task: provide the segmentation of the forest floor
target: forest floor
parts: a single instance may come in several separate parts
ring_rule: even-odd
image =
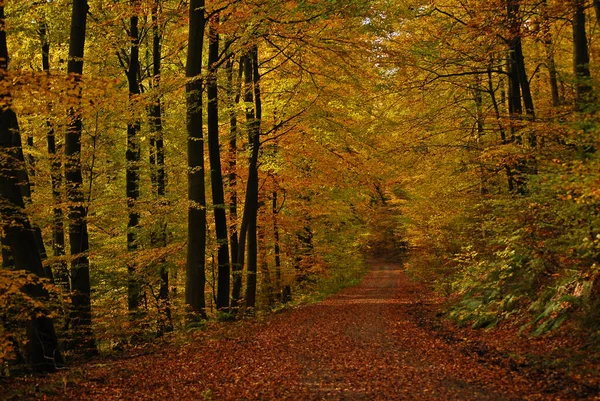
[[[255,320],[211,325],[182,344],[164,344],[149,351],[108,360],[104,358],[45,377],[31,378],[11,383],[0,395],[14,400],[31,398],[55,400],[101,399],[106,400],[483,400],[549,400],[600,399],[600,381],[597,361],[585,361],[574,368],[562,363],[566,347],[561,339],[528,339],[510,330],[480,331],[458,328],[440,318],[441,299],[435,296],[422,285],[411,281],[398,265],[377,263],[360,285],[345,290],[322,302],[290,309]],[[554,351],[555,367],[547,362]]]

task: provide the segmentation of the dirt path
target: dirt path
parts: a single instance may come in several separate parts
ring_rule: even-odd
[[[506,400],[567,399],[556,394],[547,394],[544,383],[536,383],[508,369],[465,354],[419,323],[420,306],[437,302],[418,285],[409,281],[396,265],[380,265],[368,274],[360,286],[348,289],[322,303],[307,306],[268,317],[265,321],[237,324],[210,337],[178,348],[171,347],[161,352],[91,367],[77,376],[72,373],[54,377],[54,396],[47,399],[197,400]]]

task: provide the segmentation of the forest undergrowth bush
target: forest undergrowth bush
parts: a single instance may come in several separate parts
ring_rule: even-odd
[[[466,214],[459,217],[466,224],[447,226],[442,235],[430,243],[429,252],[419,252],[419,256],[411,258],[408,268],[417,278],[431,282],[436,290],[451,299],[449,316],[460,324],[469,324],[476,328],[492,328],[504,322],[518,326],[521,332],[536,336],[548,333],[559,328],[589,337],[589,343],[597,346],[600,335],[600,221],[599,212],[600,206],[596,175],[599,165],[596,154],[585,160],[566,162],[556,159],[548,161],[541,165],[539,174],[528,177],[528,193],[520,196],[509,194],[484,197]],[[464,245],[456,252],[456,242]]]

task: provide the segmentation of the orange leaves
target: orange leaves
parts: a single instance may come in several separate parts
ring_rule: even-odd
[[[209,326],[206,330],[189,337],[186,345],[165,343],[141,354],[134,351],[124,358],[98,362],[59,373],[61,377],[35,378],[47,399],[155,399],[282,400],[340,400],[345,399],[396,400],[483,399],[493,395],[499,398],[571,399],[576,394],[592,396],[592,389],[585,386],[595,383],[586,372],[577,369],[571,378],[561,369],[542,368],[526,356],[532,353],[549,352],[559,356],[559,348],[571,343],[567,338],[550,341],[520,339],[511,328],[493,333],[459,329],[439,320],[438,311],[442,300],[408,279],[397,265],[378,263],[361,285],[346,290],[324,302],[291,310],[265,318],[262,322],[249,321]],[[8,387],[28,386],[27,379]]]

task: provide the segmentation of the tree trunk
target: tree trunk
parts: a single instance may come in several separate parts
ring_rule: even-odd
[[[14,147],[13,136],[20,133],[16,114],[11,108],[9,85],[0,85],[4,88],[0,93],[0,97],[4,106],[0,112],[0,149],[4,155],[0,159],[0,168],[3,173],[0,177],[0,197],[3,198],[0,214],[2,228],[14,262],[14,267],[18,270],[24,270],[40,277],[44,277],[44,270],[34,231],[26,213],[20,186],[29,184],[22,149]],[[28,361],[33,370],[43,372],[55,371],[58,364],[63,363],[53,322],[46,307],[50,297],[40,282],[26,284],[24,291],[40,305],[30,312],[27,329]],[[9,61],[6,39],[4,6],[0,6],[0,83],[4,83]]]
[[[576,80],[576,94],[575,105],[577,111],[584,111],[592,106],[594,100],[593,91],[590,82],[591,77],[589,65],[590,61],[586,31],[585,2],[584,0],[574,0],[573,31],[573,39],[574,51],[573,55],[574,65],[574,72]]]
[[[550,27],[550,22],[548,14],[548,9],[547,0],[543,0],[541,6],[541,14],[542,20],[541,22],[542,38],[546,53],[547,66],[549,74],[549,80],[551,89],[552,103],[552,107],[558,107],[562,103],[560,97],[558,86],[557,72],[554,54],[552,35]],[[600,0],[596,0],[595,1],[600,5]]]
[[[204,0],[190,0],[188,53],[186,67],[186,75],[189,81],[186,85],[186,97],[188,144],[188,246],[186,270],[186,282],[185,301],[191,312],[202,318],[206,318],[204,292],[206,283],[205,272],[206,240],[206,206],[204,176],[204,143],[202,123],[202,83],[201,74],[204,32],[206,22],[205,17]]]
[[[88,5],[86,0],[74,0],[73,4],[71,26],[69,50],[69,57],[67,69],[71,79],[77,102],[77,106],[69,109],[69,120],[65,140],[65,177],[67,197],[69,204],[68,216],[69,224],[69,239],[71,255],[72,312],[71,317],[74,344],[78,345],[88,354],[95,353],[95,345],[91,328],[91,304],[90,299],[91,291],[88,253],[89,247],[86,211],[84,205],[85,200],[82,187],[81,148],[82,124],[81,107],[81,77],[83,73],[83,62]]]
[[[261,294],[266,298],[267,304],[270,307],[275,304],[275,300],[273,288],[267,254],[267,248],[266,227],[262,225],[257,227],[257,242],[259,250],[259,259],[261,278]]]
[[[258,66],[258,50],[257,45],[253,46],[251,53],[254,98],[255,116],[252,131],[252,136],[249,138],[252,151],[252,160],[249,168],[251,168],[253,173],[252,178],[252,189],[250,193],[253,198],[250,218],[248,230],[248,273],[246,293],[246,306],[253,309],[256,305],[257,276],[258,264],[257,224],[259,201],[258,203],[259,193],[258,160],[260,141],[260,127],[262,119],[262,106],[260,88],[260,78]]]
[[[152,52],[153,58],[152,84],[157,94],[156,98],[150,106],[150,127],[151,131],[150,146],[150,162],[152,186],[159,205],[159,213],[156,228],[151,234],[151,242],[152,246],[163,248],[167,246],[167,223],[162,213],[162,209],[166,204],[166,184],[164,138],[162,119],[162,98],[159,94],[161,69],[162,39],[159,22],[160,0],[155,0],[151,13],[153,38]],[[159,320],[159,335],[173,330],[169,292],[169,272],[165,259],[160,259],[159,264],[159,292],[158,297],[159,309],[165,316]]]
[[[5,201],[1,211],[2,221],[2,227],[9,245],[15,268],[19,270],[25,270],[39,277],[44,277],[44,270],[34,236],[34,231],[24,210],[24,203],[20,193],[17,172],[21,163],[14,154],[3,159],[1,168],[4,173],[0,178],[0,195]],[[42,305],[31,311],[27,324],[28,352],[28,362],[35,371],[48,372],[56,371],[56,364],[62,364],[62,357],[58,348],[58,343],[53,322],[45,305],[49,300],[48,294],[40,282],[26,285],[24,291]],[[18,129],[16,116],[11,109],[4,109],[0,114],[0,147],[4,153],[12,153],[11,131]]]
[[[509,79],[509,111],[511,115],[511,140],[523,145],[523,139],[514,121],[522,119],[523,111],[521,100],[522,97],[525,108],[525,112],[530,120],[535,120],[535,115],[533,101],[531,94],[530,87],[525,67],[521,36],[521,18],[519,14],[520,4],[519,0],[507,0],[507,17],[511,32],[511,37],[509,41],[509,63],[508,67]],[[528,167],[529,162],[524,160],[516,160],[515,170],[518,172],[513,174],[514,188],[520,194],[526,193],[526,180],[525,175],[528,171],[533,169]],[[537,144],[537,139],[535,133],[530,133],[528,139],[530,147],[535,147]]]
[[[281,259],[280,241],[280,237],[278,219],[279,208],[278,203],[278,192],[277,183],[274,179],[275,183],[275,188],[272,195],[272,214],[273,220],[274,242],[275,271],[275,287],[278,301],[283,302],[282,289]]]
[[[484,133],[484,125],[485,117],[483,111],[483,99],[482,94],[483,90],[480,75],[475,75],[475,83],[473,87],[473,93],[476,109],[475,121],[476,129],[476,135],[477,151],[480,155],[482,146],[481,146]],[[480,190],[480,195],[485,195],[489,193],[487,182],[486,170],[483,161],[479,160]]]
[[[65,254],[65,245],[64,218],[62,209],[60,205],[63,203],[62,186],[62,163],[59,151],[62,151],[62,147],[56,140],[55,132],[51,122],[47,119],[46,123],[47,133],[47,147],[50,161],[51,171],[50,170],[53,205],[52,232],[52,249],[54,258],[62,258]],[[49,55],[50,49],[50,45],[48,37],[48,29],[45,21],[40,23],[39,32],[41,43],[42,67],[48,76],[50,73]],[[53,264],[53,269],[55,282],[66,291],[71,291],[69,279],[68,267],[63,259]]]
[[[508,144],[508,139],[504,127],[502,123],[500,108],[495,94],[492,73],[491,66],[487,69],[488,81],[488,90],[492,103],[500,134],[501,142],[504,145]],[[503,163],[504,169],[507,175],[507,181],[509,193],[514,191],[514,182],[513,173],[511,168],[509,164]]]
[[[230,106],[230,111],[229,115],[230,121],[229,152],[229,177],[230,205],[229,209],[230,213],[230,236],[232,271],[232,293],[231,295],[232,305],[240,299],[242,283],[242,275],[241,267],[237,262],[237,258],[239,250],[237,223],[238,225],[237,202],[237,137],[238,133],[237,124],[237,113],[236,108],[239,103],[241,96],[241,92],[240,88],[244,67],[243,56],[239,62],[239,67],[237,79],[234,85],[233,72],[233,55],[230,55],[229,59],[226,65],[227,71]]]
[[[133,14],[130,18],[130,26],[129,33],[131,44],[128,69],[126,73],[128,82],[130,106],[130,114],[127,129],[126,172],[126,190],[128,213],[127,249],[130,254],[138,250],[137,233],[139,226],[140,215],[137,209],[137,203],[140,195],[139,182],[140,178],[139,174],[140,148],[138,136],[141,126],[139,119],[136,115],[135,106],[136,98],[141,93],[138,81],[139,67],[139,35],[137,9],[139,5],[139,0],[130,0]],[[142,298],[142,290],[138,270],[131,256],[127,264],[128,276],[128,308],[130,312],[138,311]]]
[[[256,273],[257,269],[256,238],[256,225],[258,206],[258,158],[260,142],[261,106],[259,84],[257,48],[256,44],[249,52],[244,62],[245,94],[244,98],[246,105],[246,115],[248,138],[250,152],[247,185],[244,208],[241,226],[237,263],[241,271],[245,260],[246,240],[248,236],[248,263],[246,297],[246,307],[254,308],[256,298]]]
[[[209,50],[208,65],[209,71],[207,79],[207,100],[208,146],[211,175],[211,184],[216,236],[218,247],[218,274],[216,308],[221,309],[229,307],[230,287],[230,268],[226,213],[220,153],[219,134],[218,89],[217,83],[218,69],[217,65],[219,56],[219,35],[214,26],[219,23],[216,15],[210,25],[209,34]]]

